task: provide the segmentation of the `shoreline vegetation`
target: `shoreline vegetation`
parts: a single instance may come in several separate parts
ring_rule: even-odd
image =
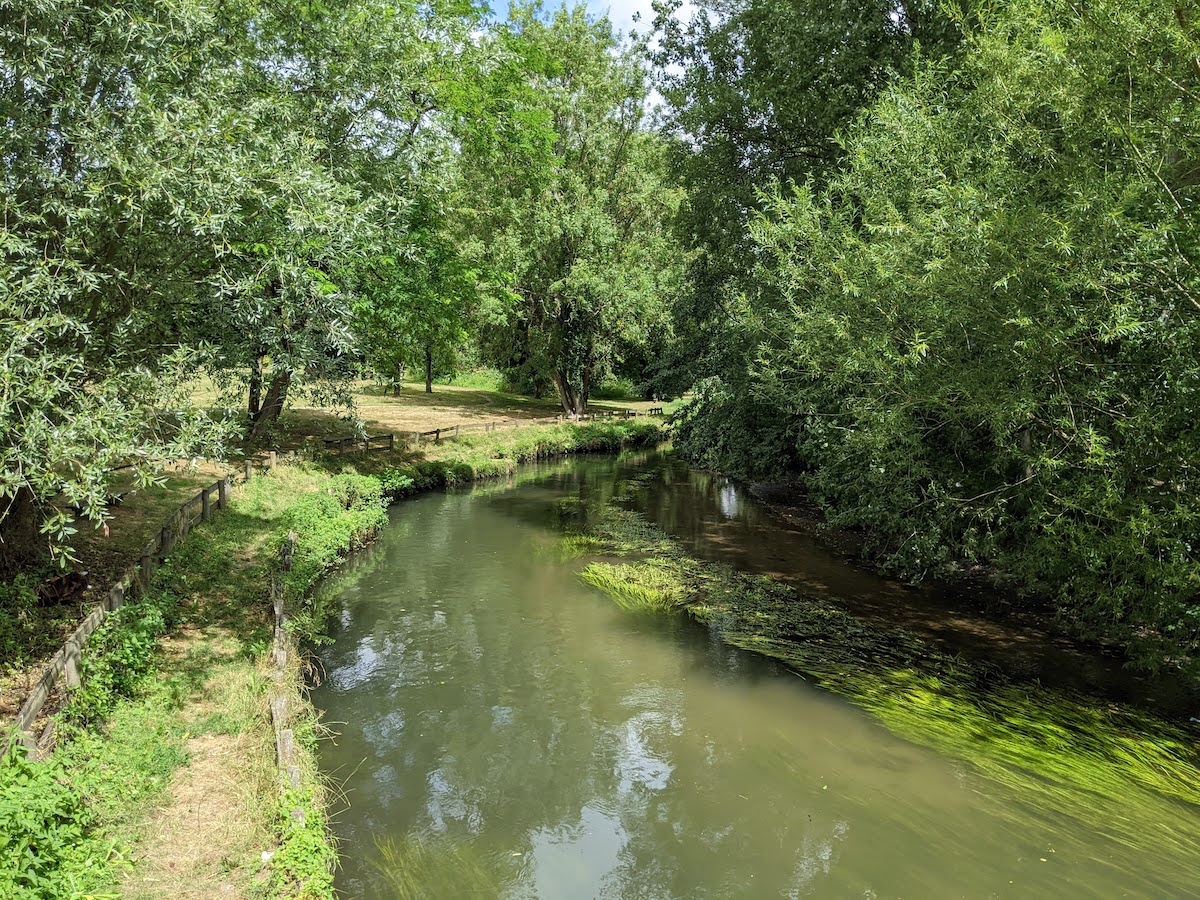
[[[949,655],[900,628],[883,635],[867,628],[835,602],[801,592],[761,576],[751,576],[690,557],[676,541],[632,511],[610,505],[588,512],[584,524],[562,537],[562,558],[604,557],[586,563],[579,577],[634,614],[687,614],[734,646],[774,659],[799,676],[849,700],[898,736],[966,763],[974,773],[1009,788],[1042,813],[1083,820],[1110,840],[1141,852],[1173,855],[1200,880],[1200,861],[1193,860],[1193,837],[1173,827],[1179,807],[1200,808],[1200,758],[1194,734],[1134,708],[1113,703],[1104,704],[1045,685],[1013,684],[999,671]]]
[[[660,424],[637,419],[532,428],[473,436],[413,451],[285,465],[234,488],[230,509],[190,535],[159,569],[146,596],[109,617],[85,650],[84,687],[73,692],[57,720],[56,745],[46,759],[36,762],[15,748],[0,759],[0,895],[17,899],[69,897],[187,897],[226,896],[288,898],[330,898],[337,852],[327,825],[326,807],[331,790],[318,773],[312,748],[326,730],[307,704],[290,724],[296,734],[301,787],[281,791],[267,698],[270,681],[270,582],[279,578],[295,642],[318,640],[325,612],[313,589],[350,553],[369,542],[385,520],[385,505],[423,491],[511,475],[518,464],[564,455],[657,444],[666,436]],[[298,535],[290,572],[280,571],[279,552],[290,531]],[[298,662],[287,673],[301,696],[307,674]]]

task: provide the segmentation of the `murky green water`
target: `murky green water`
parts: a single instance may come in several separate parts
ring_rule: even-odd
[[[1110,829],[1027,809],[1019,797],[956,762],[894,737],[862,712],[768,661],[728,647],[691,620],[625,614],[576,577],[587,559],[562,562],[556,555],[563,497],[603,498],[617,492],[629,466],[612,461],[573,462],[520,487],[421,497],[394,509],[390,528],[339,584],[345,600],[332,645],[321,651],[326,677],[313,699],[341,735],[321,748],[324,768],[344,787],[349,806],[336,815],[344,862],[337,886],[349,897],[675,898],[774,897],[1196,897],[1195,860],[1141,855],[1123,846]],[[1195,809],[1163,806],[1183,833],[1200,834]],[[653,461],[666,479],[680,482],[679,468]]]

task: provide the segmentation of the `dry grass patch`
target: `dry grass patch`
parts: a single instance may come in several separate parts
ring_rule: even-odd
[[[136,864],[122,884],[123,895],[136,900],[168,897],[172,898],[247,897],[258,895],[267,876],[261,853],[273,849],[272,806],[276,789],[272,730],[264,712],[268,677],[264,667],[239,658],[212,663],[236,649],[234,641],[216,633],[207,637],[195,633],[174,638],[167,653],[213,672],[182,706],[179,714],[188,722],[187,763],[175,772],[165,799],[144,824]]]

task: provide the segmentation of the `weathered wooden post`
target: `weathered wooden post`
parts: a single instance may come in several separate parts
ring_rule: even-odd
[[[225,510],[228,504],[229,486],[229,479],[226,477],[219,480],[218,485],[218,510]]]
[[[277,462],[277,452],[273,450],[269,451],[268,458],[268,468],[272,470],[275,469]]]
[[[455,439],[458,439],[460,435],[460,426],[456,424],[454,427],[454,433]]]
[[[440,427],[439,429],[435,429],[434,441],[436,445],[436,443],[440,443]]]
[[[253,473],[252,462],[248,457],[244,464],[244,471],[245,481],[248,482],[251,480]]]
[[[389,441],[388,446],[389,451],[394,450],[395,446],[395,434],[391,432],[388,436]]]
[[[211,513],[211,502],[210,495],[211,487],[206,487],[201,492],[201,522],[205,522],[209,520]]]
[[[71,689],[78,688],[81,683],[79,668],[79,646],[73,635],[66,643],[64,649],[64,677],[66,686]]]

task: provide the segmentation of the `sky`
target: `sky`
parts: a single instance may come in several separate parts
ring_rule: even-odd
[[[588,10],[597,16],[607,14],[616,29],[625,34],[633,27],[633,15],[640,12],[643,18],[638,30],[647,31],[653,16],[650,0],[588,0]],[[508,0],[491,0],[490,5],[497,20],[504,20],[507,16]],[[561,5],[561,0],[544,0],[544,5],[547,10],[551,10]]]

